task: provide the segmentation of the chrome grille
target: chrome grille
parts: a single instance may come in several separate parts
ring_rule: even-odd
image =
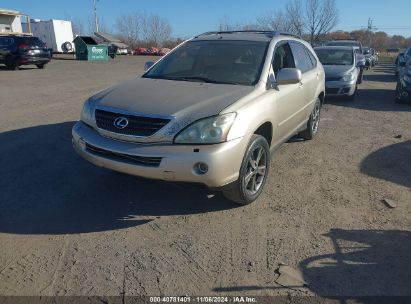
[[[115,152],[102,149],[86,143],[86,150],[90,153],[113,160],[118,161],[124,162],[137,165],[151,167],[159,167],[162,159],[161,157],[149,157],[132,155],[120,153]]]
[[[166,125],[170,120],[170,119],[139,116],[127,114],[121,114],[103,110],[97,108],[95,112],[96,123],[98,128],[108,131],[120,134],[127,135],[143,137],[147,137],[154,134]],[[126,128],[120,129],[114,126],[114,120],[119,117],[124,117],[128,119],[128,124]]]

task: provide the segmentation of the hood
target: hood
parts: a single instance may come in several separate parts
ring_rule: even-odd
[[[339,78],[343,76],[355,68],[351,65],[325,65],[322,67],[324,67],[326,78]]]
[[[189,113],[200,118],[215,115],[222,111],[225,108],[252,91],[255,87],[234,85],[216,84],[198,82],[176,81],[159,79],[141,78],[137,78],[107,89],[95,95],[91,99],[96,100],[96,106],[106,106],[128,111],[160,116],[173,116],[177,117]]]
[[[170,80],[143,78],[137,78],[104,90],[89,99],[95,101],[96,107],[108,107],[130,112],[135,112],[145,116],[169,117],[173,117],[172,122],[167,125],[162,131],[150,138],[132,140],[135,141],[145,141],[149,142],[156,141],[169,141],[172,135],[191,123],[199,119],[219,114],[223,110],[230,105],[249,94],[254,90],[254,86],[248,86],[217,84],[198,82],[176,81]],[[121,136],[115,136],[122,140]]]

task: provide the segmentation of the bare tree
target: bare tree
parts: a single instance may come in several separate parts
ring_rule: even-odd
[[[89,15],[87,19],[87,35],[92,36],[94,36],[95,30],[96,30],[95,21],[94,17],[91,15]],[[108,30],[108,28],[105,22],[104,18],[99,18],[98,25],[99,23],[99,32],[107,32]]]
[[[305,23],[302,12],[302,5],[300,0],[295,0],[290,2],[286,5],[285,16],[286,21],[288,24],[287,26],[288,32],[302,36],[304,32]]]
[[[80,36],[85,35],[85,28],[83,20],[79,18],[76,18],[71,21],[72,23],[72,28],[74,36]]]
[[[218,30],[221,31],[232,31],[249,30],[253,30],[260,29],[260,26],[257,24],[250,23],[246,21],[233,21],[228,17],[225,15],[219,19]]]
[[[122,39],[126,43],[134,47],[137,46],[140,39],[143,23],[144,15],[134,12],[136,13],[132,13],[118,17],[115,24],[118,34],[119,38]]]
[[[291,30],[291,24],[282,11],[276,11],[259,17],[257,17],[257,20],[258,28],[264,30],[268,30],[284,32],[290,32]]]
[[[159,46],[165,41],[169,40],[171,36],[172,30],[169,20],[157,14],[152,14],[150,15],[145,15],[142,19],[143,22],[142,27],[142,35],[145,42],[149,43],[153,46]]]
[[[309,40],[311,44],[313,44],[318,41],[324,35],[328,33],[335,27],[338,22],[338,9],[337,11],[335,0],[306,0],[306,17],[305,15],[306,22],[306,26],[309,36]]]

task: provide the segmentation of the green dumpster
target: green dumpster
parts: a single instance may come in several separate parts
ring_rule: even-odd
[[[74,39],[76,59],[78,60],[101,61],[101,60],[105,61],[108,60],[108,50],[107,45],[99,45],[92,37],[86,36],[78,36]]]

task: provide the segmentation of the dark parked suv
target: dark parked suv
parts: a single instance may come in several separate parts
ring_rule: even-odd
[[[37,66],[38,68],[43,69],[45,65],[50,61],[51,57],[51,53],[46,44],[36,37],[22,36],[10,35],[5,36],[0,36],[0,63],[5,64],[8,69],[15,70],[19,68],[19,66],[33,64]]]

